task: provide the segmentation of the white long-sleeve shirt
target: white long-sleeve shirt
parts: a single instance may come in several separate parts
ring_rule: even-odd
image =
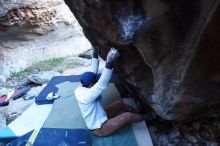
[[[100,78],[96,84],[93,87],[89,88],[84,87],[80,85],[75,91],[75,95],[78,102],[79,106],[81,110],[82,116],[84,119],[88,129],[92,130],[95,129],[101,128],[102,124],[107,120],[107,115],[103,107],[101,98],[101,94],[107,87],[112,75],[113,70],[112,69],[104,68],[104,69]],[[92,58],[91,71],[95,73],[96,74],[98,70],[99,59]]]

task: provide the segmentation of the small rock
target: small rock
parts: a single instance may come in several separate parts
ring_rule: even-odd
[[[90,55],[84,54],[80,54],[79,57],[88,59],[92,59],[92,56]]]
[[[58,76],[62,75],[58,72],[52,71],[44,71],[46,72],[41,72],[37,74],[32,74],[28,76],[28,79],[33,82],[37,84],[42,85],[46,83],[51,80],[54,76]]]

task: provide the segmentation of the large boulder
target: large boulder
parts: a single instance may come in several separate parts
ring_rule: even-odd
[[[204,0],[169,0],[111,0],[65,0],[65,1],[81,25],[86,36],[93,45],[101,48],[101,57],[105,58],[110,47],[114,47],[118,48],[121,54],[120,58],[115,65],[116,70],[129,91],[147,107],[149,105],[158,115],[167,120],[186,121],[219,111],[220,103],[220,42],[220,11],[219,0],[214,0],[210,1]]]
[[[47,59],[55,57],[63,57],[73,55],[77,55],[91,48],[89,41],[85,37],[80,26],[74,16],[69,9],[65,4],[63,0],[0,0],[0,75],[7,77],[9,76],[11,72],[16,72],[38,61]]]

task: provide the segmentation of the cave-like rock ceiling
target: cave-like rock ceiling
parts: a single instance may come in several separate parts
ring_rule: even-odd
[[[81,25],[86,36],[91,41],[92,45],[101,49],[101,57],[105,58],[110,47],[118,48],[121,54],[120,58],[115,64],[115,70],[119,75],[122,81],[134,97],[142,102],[146,107],[150,106],[159,116],[166,120],[185,121],[204,116],[213,114],[219,111],[220,95],[220,13],[219,0],[177,0],[110,0],[64,0]]]

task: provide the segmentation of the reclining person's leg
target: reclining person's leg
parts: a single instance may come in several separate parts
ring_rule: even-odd
[[[105,108],[105,110],[108,116],[108,118],[112,118],[112,117],[116,116],[116,114],[122,111],[127,112],[129,112],[138,113],[137,109],[136,109],[131,106],[126,104],[121,100],[118,100],[114,102],[109,105]]]
[[[109,135],[118,130],[124,126],[130,123],[135,122],[139,122],[143,120],[143,117],[140,115],[128,112],[124,113],[123,113],[111,119],[110,119],[104,123],[100,129],[94,129],[92,133],[97,136],[105,136]]]

